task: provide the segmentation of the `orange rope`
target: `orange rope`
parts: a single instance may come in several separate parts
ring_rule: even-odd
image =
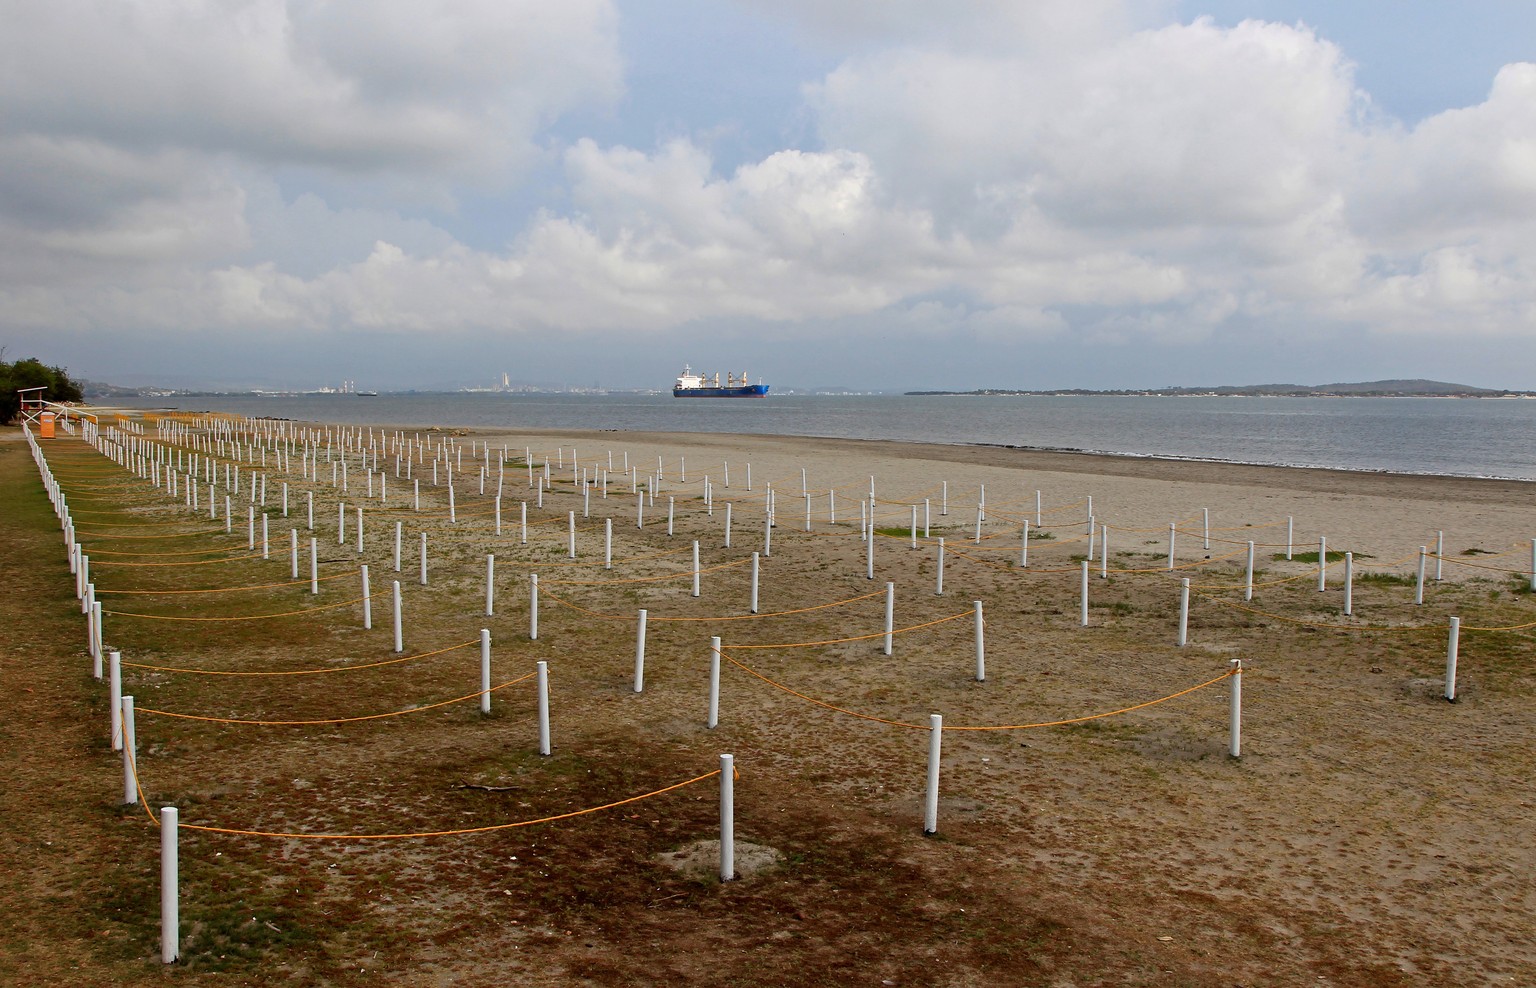
[[[836,639],[806,642],[762,644],[742,644],[722,645],[722,649],[780,649],[810,647],[859,641],[885,637],[886,633],[882,631],[877,633]],[[976,612],[972,609],[957,614],[912,626],[892,630],[892,635],[913,631],[972,616]]]
[[[187,622],[229,622],[259,620],[319,612],[348,606],[391,594],[392,590],[371,594],[367,596],[327,605],[293,611],[259,615],[196,617],[170,616],[103,610],[103,614],[121,617]]]
[[[428,705],[399,711],[345,718],[283,721],[232,719],[176,713],[149,708],[138,708],[138,712],[160,715],[178,719],[204,722],[253,726],[306,726],[329,725],[384,719],[422,712],[474,699],[533,678],[538,673],[528,673],[516,679],[502,683],[489,689]]]
[[[244,677],[293,676],[349,672],[391,665],[431,657],[464,648],[479,642],[478,638],[463,643],[424,653],[357,665],[286,671],[228,671],[181,667],[168,667],[123,661],[119,664],[125,668],[137,668],[151,671],[218,676]]]
[[[1232,675],[1233,671],[1229,670],[1221,675],[1205,682],[1169,695],[1117,710],[1056,721],[1010,725],[962,726],[945,725],[942,729],[948,731],[996,731],[1032,729],[1066,725],[1110,717],[1156,705],[1210,686]],[[907,729],[930,730],[930,725],[891,720],[847,709],[806,695],[768,678],[730,656],[726,656],[727,660],[768,685],[818,706],[859,719]],[[722,646],[722,652],[725,648],[741,646]]]
[[[593,807],[526,821],[441,831],[379,834],[316,834],[255,831],[180,823],[183,829],[248,836],[325,840],[366,840],[419,838],[475,834],[531,826],[563,820],[599,812],[666,794],[719,775],[719,769],[652,792]]]

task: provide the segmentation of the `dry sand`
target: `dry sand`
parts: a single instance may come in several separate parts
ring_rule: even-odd
[[[660,885],[636,906],[597,903],[560,914],[575,940],[531,941],[511,931],[502,901],[435,878],[439,852],[415,845],[408,866],[372,845],[351,864],[367,884],[400,882],[386,916],[406,934],[383,959],[396,984],[720,983],[720,966],[751,957],[740,984],[1486,985],[1536,983],[1536,850],[1529,838],[1535,717],[1532,629],[1464,634],[1459,703],[1444,702],[1445,618],[1459,613],[1471,628],[1536,622],[1536,596],[1516,592],[1536,528],[1536,485],[793,437],[510,431],[474,437],[589,466],[626,453],[643,475],[665,461],[664,493],[679,497],[679,538],[666,540],[660,508],[636,531],[633,496],[614,488],[592,515],[614,517],[619,559],[702,539],[710,572],[699,600],[681,582],[549,589],[609,621],[545,602],[540,642],[527,642],[523,571],[560,579],[564,513],[582,504],[569,490],[552,495],[533,549],[433,529],[447,547],[416,640],[490,622],[516,667],[547,658],[555,675],[558,745],[649,765],[654,749],[694,766],[730,749],[742,770],[738,838],[782,854],[784,863],[735,886]],[[450,731],[427,760],[379,735],[262,747],[259,765],[227,731],[178,735],[154,769],[198,815],[320,830],[369,825],[398,788],[426,821],[458,807],[441,782],[505,783],[523,770],[477,754],[472,726]],[[1337,565],[1320,595],[1311,565],[1262,550],[1254,610],[1238,610],[1245,542],[1283,543],[1289,515],[1298,549],[1352,550],[1358,574],[1413,574],[1419,548],[1445,532],[1445,577],[1416,608],[1411,584],[1362,579],[1344,618]],[[763,491],[779,492],[772,558],[764,561],[763,612],[803,609],[897,584],[897,627],[959,618],[897,639],[890,659],[875,639],[800,649],[735,650],[730,646],[848,638],[879,630],[880,601],[740,623],[746,582],[740,561],[762,545]],[[880,538],[871,582],[856,520],[873,475],[884,529],[906,529],[912,504],[930,499],[934,529],[950,550],[944,597],[936,596],[934,544]],[[1233,657],[1244,662],[1244,757],[1227,756],[1229,679],[1147,709],[1066,727],[965,731],[1081,717],[1141,704],[1222,676]],[[707,813],[688,828],[644,810],[621,835],[641,863],[709,839]],[[790,695],[728,662],[721,728],[702,729],[701,662],[713,633],[742,666],[851,715]],[[1111,525],[1112,578],[1092,578],[1090,626],[1078,626],[1078,564],[1090,495],[1098,522]],[[938,841],[920,836],[928,714],[946,718]],[[728,461],[735,512],[733,550],[697,499],[703,475],[720,485]],[[698,623],[652,623],[646,692],[631,690],[634,609]],[[493,623],[473,615],[488,549],[512,575]],[[440,914],[452,901],[495,921],[465,950]],[[1188,647],[1173,643],[1178,575],[1217,598],[1196,597]],[[1019,522],[1032,516],[1039,489],[1049,538],[1031,542],[1029,569],[1016,567]],[[987,679],[976,682],[970,601],[986,605]],[[491,845],[525,860],[566,833],[553,829]],[[288,845],[287,866],[347,870],[345,858]],[[307,792],[368,778],[370,792],[315,803]],[[612,859],[614,831],[583,832],[584,855]],[[743,928],[741,895],[780,896]],[[231,662],[277,662],[272,650],[248,642]],[[1165,572],[1169,521],[1180,522],[1176,574]],[[813,491],[813,533],[803,533],[802,467]],[[461,481],[460,510],[484,512],[472,478]],[[971,540],[981,484],[989,512],[980,547]],[[525,473],[508,468],[508,498],[527,496]],[[248,967],[265,984],[307,976]],[[675,556],[624,573],[675,572]],[[1210,509],[1212,549],[1201,545],[1200,510]],[[838,525],[828,523],[827,488],[838,489]],[[378,921],[386,907],[369,899],[358,921]],[[591,520],[583,520],[581,556],[593,556]],[[246,699],[265,711],[276,701],[259,689]],[[941,482],[948,481],[950,515],[939,515]],[[832,864],[865,847],[860,867]],[[307,698],[319,711],[346,693]],[[512,801],[491,815],[536,812]]]

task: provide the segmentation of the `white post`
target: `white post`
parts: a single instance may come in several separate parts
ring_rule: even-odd
[[[707,723],[707,729],[715,729],[718,725],[720,677],[721,649],[721,638],[715,635],[711,640],[710,646],[711,650],[709,672],[709,689]]]
[[[102,605],[99,601],[94,600],[94,584],[91,588],[92,594],[91,617],[89,633],[89,649],[93,664],[93,677],[99,682],[103,677],[102,665],[104,642]]]
[[[734,775],[733,754],[721,754],[720,759],[720,848],[719,877],[722,882],[735,880],[734,853]]]
[[[754,552],[752,556],[750,580],[750,613],[757,614],[759,609],[759,594],[760,562],[759,553]]]
[[[490,645],[491,641],[489,629],[480,629],[480,658],[481,686],[480,709],[483,714],[489,714],[491,710],[491,658]]]
[[[530,640],[537,640],[538,634],[538,605],[539,601],[538,584],[538,574],[530,574],[531,579],[530,586],[530,615],[529,636]]]
[[[1322,535],[1319,539],[1318,584],[1318,592],[1324,592],[1326,588],[1326,578],[1327,560],[1326,537]]]
[[[397,573],[401,572],[402,558],[402,547],[403,523],[399,521],[395,522],[394,539],[393,564],[393,570]]]
[[[1109,548],[1108,544],[1109,528],[1107,524],[1101,525],[1100,552],[1100,571],[1101,579],[1107,579],[1108,573],[1108,560]]]
[[[910,548],[915,550],[917,547],[917,507],[914,503],[911,507],[910,534]]]
[[[428,537],[426,532],[421,532],[420,537],[419,566],[419,583],[424,586],[428,585]]]
[[[637,491],[637,528],[643,529],[644,510],[645,502],[645,491]]]
[[[297,529],[295,528],[290,530],[290,557],[291,579],[296,582],[299,578],[299,547]]]
[[[1456,676],[1459,645],[1460,617],[1450,617],[1449,622],[1449,629],[1446,671],[1445,699],[1449,702],[1454,702],[1456,698]]]
[[[1089,622],[1089,564],[1086,560],[1081,563],[1080,586],[1080,626],[1087,626]]]
[[[941,516],[948,516],[948,482],[945,480],[941,482]]]
[[[728,501],[725,506],[724,533],[724,548],[731,548],[732,510],[732,504]]]
[[[985,682],[985,658],[983,606],[981,600],[973,601],[974,609],[974,629],[975,635],[976,681]]]
[[[109,701],[110,705],[109,734],[112,750],[119,751],[123,748],[121,698],[122,700],[121,654],[118,650],[108,653],[109,665]]]
[[[495,554],[488,554],[486,558],[485,609],[485,616],[489,617],[494,615],[494,588]]]
[[[1177,523],[1171,522],[1169,526],[1168,549],[1168,558],[1167,567],[1169,571],[1173,571],[1175,567],[1176,524]]]
[[[1028,519],[1025,519],[1022,524],[1021,537],[1021,548],[1019,564],[1021,568],[1026,568],[1028,564],[1028,550],[1030,523]]]
[[[874,564],[876,537],[874,529],[873,516],[873,511],[871,511],[871,520],[868,539],[866,549],[866,578],[872,580],[874,577]],[[871,502],[871,509],[873,509],[873,502]]]
[[[362,564],[360,568],[362,588],[363,626],[365,630],[371,630],[372,624],[372,614],[371,597],[368,564]]]
[[[887,582],[886,586],[884,620],[883,655],[891,656],[893,651],[894,609],[894,582]]]
[[[547,661],[539,660],[536,665],[537,669],[537,707],[539,752],[541,756],[549,756],[552,750],[551,741],[549,706],[548,673]]]
[[[309,541],[310,583],[310,591],[312,595],[319,595],[318,579],[317,538],[311,537]]]
[[[1087,561],[1091,562],[1095,559],[1096,553],[1097,529],[1094,518],[1090,516],[1087,522],[1088,547],[1087,548]]]
[[[403,623],[401,590],[399,581],[395,579],[392,583],[392,603],[393,639],[394,653],[403,653]]]
[[[1344,555],[1344,599],[1342,612],[1344,616],[1352,616],[1352,592],[1353,570],[1352,552],[1346,551]]]
[[[1293,516],[1287,516],[1287,530],[1286,557],[1287,561],[1292,560],[1293,556],[1294,530],[1294,521]]]
[[[576,558],[576,531],[575,512],[572,510],[568,512],[568,558],[572,559]]]
[[[1254,588],[1255,543],[1250,540],[1247,545],[1245,591],[1245,601],[1252,601]]]
[[[456,524],[456,511],[455,490],[452,485],[450,476],[449,484],[447,489],[450,521],[451,524]]]
[[[364,534],[363,513],[363,509],[360,504],[356,509],[356,553],[361,556],[364,550],[363,543]]]
[[[161,840],[161,959],[164,964],[174,963],[179,958],[179,909],[178,810],[174,807],[162,807],[160,818]]]
[[[1231,672],[1230,707],[1230,742],[1229,753],[1232,758],[1241,758],[1241,742],[1242,664],[1240,659],[1232,659],[1230,663]]]
[[[945,563],[945,541],[944,537],[938,537],[937,542],[936,591],[936,595],[943,595],[944,561]]]
[[[668,496],[667,533],[668,537],[672,537],[674,533],[675,505],[675,496]]]
[[[1187,638],[1190,592],[1190,577],[1181,579],[1177,641],[1178,647],[1184,647],[1187,643]]]
[[[642,608],[638,611],[633,692],[638,693],[643,691],[644,677],[645,643],[648,613],[647,609]]]
[[[1042,509],[1042,491],[1037,489],[1035,501],[1035,525],[1037,528],[1041,527],[1043,514]]]
[[[345,501],[338,503],[338,545],[344,545],[346,541],[346,522]]]
[[[924,823],[924,833],[929,835],[937,833],[938,795],[942,741],[942,715],[932,714],[930,718],[930,733]]]
[[[255,525],[254,506],[248,506],[248,549],[254,551],[256,543],[255,536]]]
[[[696,539],[692,545],[692,597],[700,597],[700,568],[699,543]]]
[[[527,513],[527,502],[520,502],[520,544],[527,545],[528,540]]]
[[[1437,531],[1437,537],[1435,557],[1436,558],[1435,567],[1434,578],[1437,583],[1443,580],[1444,533],[1444,531]]]
[[[138,791],[136,773],[136,735],[134,711],[134,697],[130,695],[121,697],[121,715],[123,736],[124,804],[135,806],[138,802]]]
[[[1421,546],[1419,550],[1415,596],[1415,605],[1422,605],[1424,597],[1424,591],[1427,547]]]
[[[499,537],[502,533],[502,498],[499,493],[495,498],[494,504],[495,534]]]
[[[1203,524],[1203,546],[1204,550],[1209,551],[1211,547],[1210,544],[1210,516],[1209,507],[1202,508]]]

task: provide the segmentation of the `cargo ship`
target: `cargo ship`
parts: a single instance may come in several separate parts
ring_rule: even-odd
[[[684,371],[678,376],[673,391],[674,397],[739,398],[766,397],[770,386],[763,383],[749,384],[745,371],[738,379],[728,371],[725,385],[721,387],[720,376],[717,372],[712,379],[691,373],[691,366],[685,365]]]

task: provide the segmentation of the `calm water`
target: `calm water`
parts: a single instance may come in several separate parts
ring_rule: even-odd
[[[367,397],[326,395],[279,398],[234,397],[134,400],[133,406],[209,410],[321,422],[493,427],[513,431],[558,428],[773,434],[1011,446],[1254,463],[1536,480],[1536,400],[1369,398],[1261,398],[785,396],[756,400],[678,400],[668,396],[515,395],[454,393]]]

